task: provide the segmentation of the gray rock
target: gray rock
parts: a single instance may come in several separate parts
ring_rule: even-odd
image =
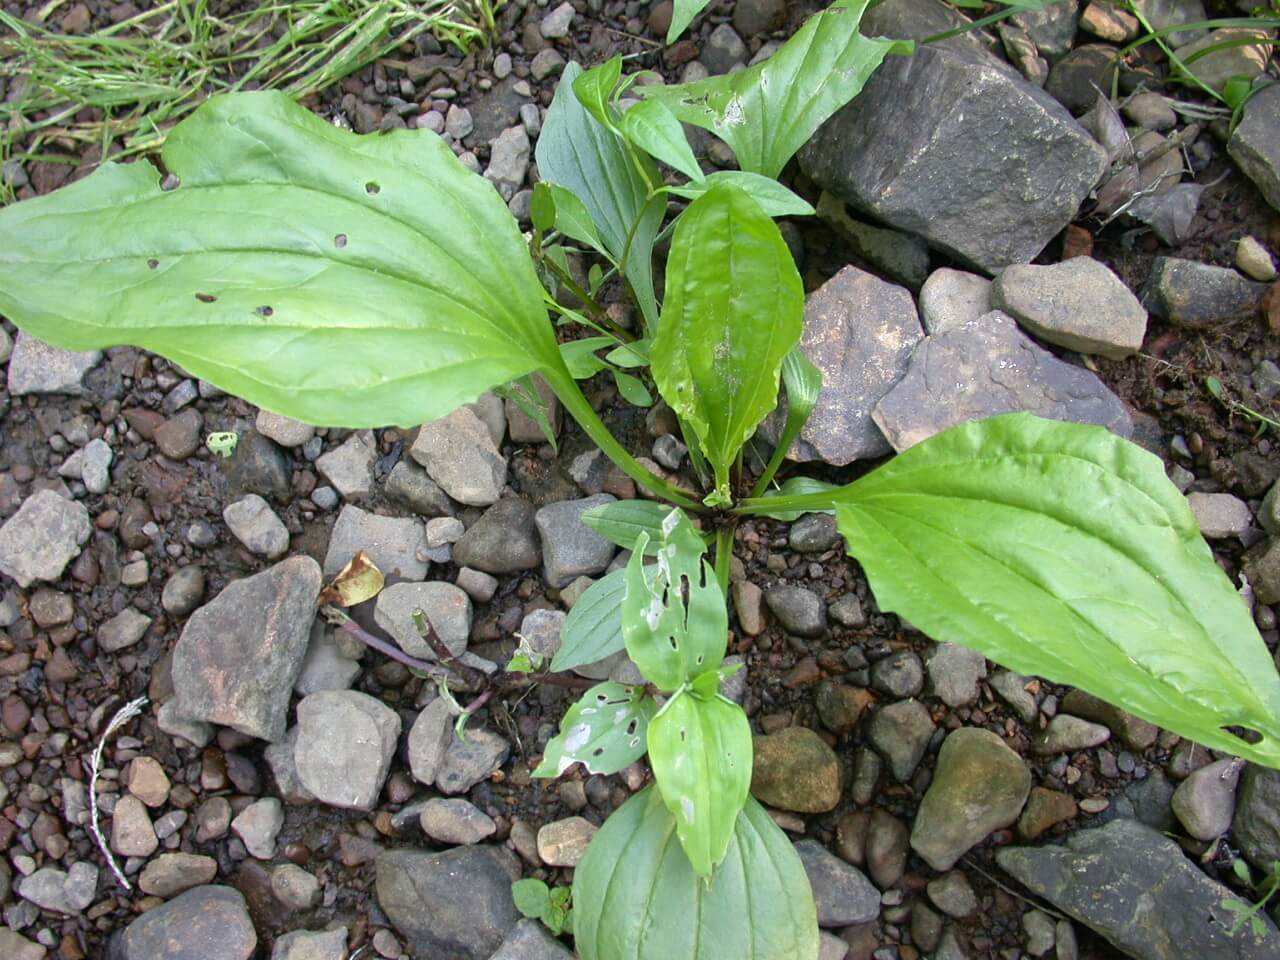
[[[12,339],[7,330],[0,328],[0,363],[7,363],[11,356],[13,347]]]
[[[930,255],[928,245],[916,235],[871,224],[852,216],[847,205],[839,198],[824,191],[820,196],[816,209],[817,216],[833,230],[855,258],[865,263],[886,279],[903,284],[913,290],[919,290],[929,274]],[[797,264],[802,266],[802,262],[797,256]]]
[[[1076,33],[1078,21],[1078,6],[1075,0],[1058,0],[1042,7],[1021,12],[1010,18],[1011,22],[1027,32],[1040,52],[1053,57],[1062,56],[1070,50]]]
[[[834,809],[839,802],[841,791],[841,772],[839,760],[835,753],[820,736],[808,728],[792,726],[770,735],[753,737],[754,759],[750,792],[761,802],[778,809],[807,813],[821,813]]]
[[[1029,682],[1027,677],[1002,669],[997,669],[991,678],[990,685],[997,695],[1009,705],[1024,723],[1033,723],[1038,715],[1038,706],[1035,696],[1026,689]]]
[[[800,637],[816,638],[822,636],[827,627],[825,604],[817,594],[807,588],[789,584],[779,584],[766,589],[764,595],[768,607],[785,630]]]
[[[88,511],[83,504],[65,498],[50,490],[39,490],[27,497],[17,512],[0,527],[0,573],[6,574],[25,589],[37,580],[55,581],[61,576],[67,564],[80,553],[80,549],[92,532]]]
[[[178,702],[174,699],[168,701],[161,706],[156,715],[157,725],[162,731],[172,736],[181,738],[198,747],[205,747],[213,737],[213,729],[210,724],[188,718],[181,713]]]
[[[372,468],[377,455],[377,445],[371,430],[361,430],[353,433],[339,446],[319,457],[314,463],[321,474],[342,497],[348,500],[366,499],[373,487]]]
[[[1229,154],[1252,181],[1273,208],[1280,210],[1280,86],[1272,85],[1261,89],[1246,102],[1241,121],[1233,132],[1227,146]]]
[[[422,580],[428,572],[428,563],[418,557],[419,552],[426,550],[425,530],[421,522],[415,519],[386,517],[367,512],[353,505],[346,505],[339,514],[332,531],[324,564],[325,578],[334,577],[362,549],[386,577],[414,581]]]
[[[494,596],[499,585],[498,580],[490,575],[478,570],[463,566],[459,571],[455,581],[456,586],[464,590],[476,603],[486,603]]]
[[[567,615],[564,611],[544,609],[536,609],[527,614],[522,621],[519,633],[534,652],[549,660],[554,657],[560,647],[561,633]]]
[[[1280,534],[1280,480],[1276,481],[1263,499],[1258,511],[1257,518],[1259,522],[1266,531],[1274,535]]]
[[[448,496],[420,466],[409,460],[402,459],[391,471],[386,480],[386,494],[395,502],[425,517],[453,516],[454,507]]]
[[[547,39],[558,39],[568,36],[575,14],[574,6],[566,0],[542,18],[539,28],[543,37]]]
[[[565,59],[558,51],[552,48],[547,48],[538,52],[530,63],[530,71],[535,81],[541,82],[552,76],[559,75],[565,66]]]
[[[106,442],[100,439],[93,439],[82,449],[81,477],[89,493],[99,495],[106,492],[110,484],[110,467],[113,457],[112,450]]]
[[[465,799],[434,798],[424,803],[420,816],[421,827],[428,836],[441,843],[453,845],[472,845],[480,842],[496,833],[496,826],[493,820]]]
[[[507,479],[507,465],[485,424],[470,407],[463,406],[444,417],[422,426],[409,452],[413,459],[423,466],[434,481],[455,500],[468,505],[486,506],[498,500]]]
[[[435,777],[436,787],[444,794],[456,796],[464,793],[499,769],[509,756],[510,746],[507,741],[497,734],[484,729],[467,728],[464,740],[455,735],[450,727],[451,738]]]
[[[518,498],[506,498],[493,505],[466,532],[453,547],[453,559],[458,565],[470,567],[489,574],[502,575],[533,569],[539,565],[541,556],[535,530],[534,509],[528,501]]]
[[[872,410],[907,371],[913,347],[921,340],[922,333],[912,297],[906,289],[885,282],[853,266],[847,266],[807,299],[801,350],[823,373],[823,385],[813,412],[788,456],[799,461],[820,460],[837,465],[887,454],[891,449],[872,419]],[[785,418],[785,404],[762,425],[762,435],[771,442],[778,441]]]
[[[924,678],[923,668],[918,656],[912,650],[899,650],[873,663],[870,672],[871,686],[877,691],[895,699],[903,699],[918,695],[923,688]]]
[[[909,780],[923,757],[935,728],[928,710],[918,700],[906,700],[890,704],[875,711],[866,725],[866,739],[887,761],[896,780],[903,783]]]
[[[997,735],[981,728],[960,728],[948,735],[940,750],[932,781],[921,803],[911,834],[911,847],[937,871],[950,870],[962,855],[992,832],[1016,821],[1031,789],[1031,775],[1021,758]]]
[[[1217,494],[1193,492],[1186,497],[1188,504],[1195,515],[1202,534],[1207,538],[1216,539],[1243,535],[1253,528],[1253,514],[1246,503],[1233,495],[1222,493]]]
[[[1271,49],[1267,41],[1271,34],[1259,28],[1227,28],[1212,30],[1208,36],[1175,49],[1173,54],[1185,64],[1187,70],[1205,84],[1221,91],[1233,77],[1242,76],[1251,81],[1263,74],[1269,62]]]
[[[949,706],[955,708],[976,702],[980,692],[980,683],[987,675],[986,661],[981,653],[956,644],[941,643],[925,662],[930,692]]]
[[[538,830],[536,841],[538,853],[542,862],[550,866],[575,867],[580,863],[598,829],[594,824],[579,816],[572,816],[546,824]]]
[[[1042,339],[1071,350],[1121,359],[1140,349],[1146,332],[1147,314],[1137,299],[1114,273],[1101,263],[1089,257],[1076,257],[1066,261],[1046,266],[1025,264],[1013,265],[1000,272],[991,289],[991,305],[1010,314],[1024,327]]]
[[[940,268],[929,275],[919,293],[919,307],[926,334],[940,333],[971,320],[977,320],[991,312],[991,281],[982,276],[950,268]]]
[[[1239,240],[1236,247],[1235,262],[1238,269],[1252,279],[1262,282],[1270,282],[1276,279],[1276,267],[1271,255],[1258,239],[1250,235],[1246,235]]]
[[[99,648],[105,652],[113,653],[132,646],[142,639],[151,623],[152,619],[131,607],[128,607],[99,627],[97,638]]]
[[[779,29],[785,23],[787,8],[785,0],[738,0],[734,5],[732,24],[740,36],[749,37]]]
[[[588,498],[553,503],[539,509],[534,518],[541,543],[544,568],[544,578],[548,586],[555,588],[565,587],[579,576],[593,576],[605,572],[616,551],[616,546],[586,525],[581,518],[585,512],[603,504],[614,502],[616,498],[608,494],[599,494]]]
[[[157,850],[159,842],[146,807],[138,797],[126,794],[117,801],[113,810],[110,843],[111,849],[123,857],[148,857]]]
[[[860,627],[866,624],[867,618],[859,599],[855,594],[849,593],[830,604],[828,611],[831,618],[841,625],[847,627]]]
[[[529,416],[512,400],[508,398],[504,401],[509,437],[512,442],[524,444],[546,442],[546,437],[537,422]],[[559,400],[541,375],[534,374],[533,381],[538,399],[554,432],[559,432],[562,416]],[[530,104],[528,106],[537,111],[536,105]]]
[[[1060,361],[1020,331],[1012,319],[996,310],[977,321],[971,321],[925,339],[914,351],[907,374],[876,406],[872,417],[898,452],[954,425],[1003,413],[1025,410],[1046,418],[1101,425],[1126,438],[1132,434],[1132,424],[1125,405],[1092,372]]]
[[[471,628],[472,604],[467,594],[456,586],[443,582],[398,583],[383,590],[377,597],[374,614],[377,624],[390,635],[405,652],[420,659],[436,661],[436,653],[421,636],[413,620],[414,611],[419,609],[452,655],[459,656],[466,650]]]
[[[380,701],[358,691],[342,690],[315,693],[303,699],[297,706],[298,736],[294,754],[298,775],[303,785],[323,803],[346,809],[371,810],[375,805],[390,768],[402,726],[399,715]]]
[[[1254,589],[1256,599],[1263,604],[1273,604],[1280,603],[1280,536],[1273,536],[1245,554],[1244,572]]]
[[[149,862],[140,875],[138,884],[143,893],[168,899],[197,886],[211,883],[217,874],[217,861],[211,857],[179,852],[171,852],[162,854]]]
[[[903,877],[909,855],[909,835],[907,827],[901,820],[882,808],[875,808],[871,813],[865,843],[865,854],[867,870],[876,885],[885,890],[895,887]]]
[[[487,143],[494,139],[504,130],[518,122],[520,107],[529,102],[528,97],[518,92],[516,88],[522,83],[518,77],[508,75],[468,106],[473,118],[472,139],[478,143]],[[498,61],[495,57],[495,74]],[[527,80],[523,89],[527,91]]]
[[[1213,328],[1226,321],[1241,318],[1252,318],[1258,315],[1267,286],[1244,278],[1235,270],[1172,257],[1157,257],[1153,262],[1151,272],[1142,292],[1142,302],[1152,314],[1176,326],[1196,330]]]
[[[1047,728],[1033,740],[1032,748],[1035,753],[1042,755],[1073,752],[1100,745],[1110,738],[1111,732],[1107,727],[1064,713],[1059,713],[1051,719]]]
[[[1065,846],[1006,848],[995,853],[998,865],[1025,886],[1079,922],[1086,924],[1128,955],[1139,960],[1179,960],[1186,957],[1211,957],[1227,960],[1259,960],[1278,955],[1280,936],[1268,921],[1264,938],[1256,938],[1248,927],[1233,937],[1227,934],[1234,920],[1220,902],[1234,895],[1187,860],[1176,842],[1133,820],[1117,819],[1100,828],[1071,833]]]
[[[823,927],[840,927],[871,922],[879,915],[880,893],[872,883],[855,867],[837,858],[818,842],[806,839],[795,843],[795,849],[805,868],[813,893],[818,915],[818,924]]]
[[[766,624],[763,608],[763,591],[756,585],[744,579],[731,583],[732,608],[744,633],[750,636],[758,636],[765,630]]]
[[[1193,772],[1176,788],[1171,801],[1173,812],[1191,837],[1208,842],[1224,834],[1230,827],[1235,805],[1236,788],[1245,762],[1236,758],[1229,758],[1206,765]]]
[[[664,434],[656,439],[652,448],[653,457],[662,466],[673,471],[679,470],[688,451],[687,446],[671,434]]]
[[[1269,871],[1274,862],[1280,860],[1280,771],[1249,764],[1244,773],[1235,812],[1234,827],[1235,839],[1246,859],[1261,871]]]
[[[426,706],[419,714],[409,732],[407,743],[407,753],[411,771],[415,779],[429,787],[434,784],[447,752],[454,739],[453,716],[446,701],[439,697]]]
[[[979,904],[977,897],[964,873],[957,870],[953,870],[934,880],[929,881],[926,889],[930,900],[945,914],[955,919],[961,919],[970,916],[978,910]]]
[[[78,915],[88,908],[94,899],[99,872],[97,866],[87,862],[74,862],[66,872],[50,866],[44,867],[19,881],[16,885],[17,894],[24,899],[47,911],[73,916]]]
[[[701,50],[699,60],[712,75],[728,73],[735,65],[745,63],[748,53],[746,46],[742,39],[730,24],[721,23],[711,33]]]
[[[102,358],[102,351],[72,352],[47,344],[20,329],[8,360],[7,375],[8,392],[14,397],[30,394],[62,394],[79,395],[83,393],[82,382],[84,377]]]
[[[301,447],[315,435],[315,428],[311,425],[265,410],[260,410],[255,421],[255,428],[258,432],[284,447]]]
[[[412,955],[449,957],[458,960],[489,960],[521,918],[511,897],[510,885],[521,877],[520,867],[514,856],[504,849],[481,846],[456,848],[435,854],[406,850],[385,851],[376,860],[376,893],[379,904],[401,935],[407,939]]]
[[[841,536],[837,528],[834,516],[824,513],[807,513],[792,524],[788,534],[788,543],[792,550],[801,553],[821,553],[836,546],[840,543]]]
[[[187,408],[158,426],[155,430],[156,445],[163,454],[171,459],[180,461],[188,459],[199,450],[204,420],[198,410]]]
[[[320,898],[321,888],[319,879],[304,869],[292,863],[286,863],[274,868],[271,872],[271,890],[278,901],[289,910],[294,911],[306,910],[315,906]]]
[[[1135,0],[1135,6],[1156,31],[1185,24],[1207,20],[1206,10],[1201,0]],[[1176,45],[1189,43],[1206,35],[1207,31],[1203,29],[1188,31],[1180,31],[1169,35],[1166,42]]]
[[[249,960],[256,948],[257,938],[243,896],[233,888],[212,885],[196,887],[134,919],[125,930],[121,940],[121,960]]]
[[[493,182],[505,201],[510,201],[523,184],[529,167],[532,148],[528,131],[521,123],[504,131],[492,142],[489,165],[485,172],[485,178]],[[498,498],[496,494],[486,503],[491,503]],[[456,499],[469,502],[461,497],[454,495]],[[447,491],[448,486],[440,481]]]
[[[1073,114],[1078,116],[1087,112],[1095,103],[1099,90],[1108,90],[1116,73],[1115,48],[1105,44],[1083,44],[1055,62],[1045,82],[1045,91],[1057,100]]]
[[[173,574],[165,584],[161,597],[161,607],[172,617],[184,617],[195,609],[203,598],[205,586],[205,579],[203,571],[198,565],[192,564],[181,568]]]
[[[264,750],[263,757],[271,771],[276,784],[276,791],[285,802],[293,805],[314,803],[316,799],[315,795],[303,784],[298,774],[295,753],[300,728],[295,725],[289,729],[283,739],[270,745]]]
[[[284,824],[284,809],[279,799],[272,797],[264,797],[253,802],[238,814],[231,823],[231,828],[240,838],[251,856],[264,860],[270,860],[275,856],[276,840]]]
[[[322,624],[317,623],[313,628],[309,645],[294,688],[299,695],[304,697],[310,694],[326,690],[349,689],[361,672],[360,663],[346,655],[343,648]]]
[[[1177,114],[1173,109],[1169,99],[1160,94],[1149,92],[1143,92],[1130,97],[1122,108],[1122,112],[1127,119],[1142,128],[1159,132],[1167,132],[1177,125]]]
[[[537,920],[521,919],[511,931],[498,950],[488,960],[574,960],[574,955],[550,935]]]
[[[1035,257],[1072,218],[1107,166],[1105,153],[1056,101],[973,44],[918,46],[913,57],[888,57],[856,98],[824,125],[800,154],[801,167],[817,184],[890,225],[920,235],[932,245],[988,272]],[[862,24],[867,34],[901,37],[913,4],[896,0],[869,11]]]
[[[284,736],[290,695],[305,656],[321,584],[321,570],[312,558],[301,556],[287,559],[263,572],[232,583],[189,618],[173,651],[172,675],[178,710],[184,718],[229,726],[249,736],[272,741]]]
[[[1034,957],[1045,956],[1056,944],[1056,925],[1053,919],[1040,910],[1030,910],[1022,916],[1023,929],[1027,935],[1026,950]]]
[[[284,501],[290,497],[292,471],[289,458],[279,446],[256,431],[249,431],[241,435],[231,458],[219,462],[219,466],[227,478],[232,493],[237,496],[247,493],[256,493],[266,498]]]
[[[320,932],[300,930],[287,933],[276,939],[271,956],[271,960],[346,960],[348,953],[347,947],[348,933],[346,927],[340,927],[333,930]]]
[[[224,508],[223,518],[233,535],[252,553],[271,559],[278,558],[289,550],[289,531],[263,498],[256,494],[249,494]]]
[[[470,112],[467,108],[453,104],[448,107],[443,129],[447,136],[455,140],[461,140],[470,135],[474,127],[474,122]]]

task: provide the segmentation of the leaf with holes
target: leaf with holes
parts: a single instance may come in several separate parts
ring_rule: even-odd
[[[560,733],[547,744],[542,761],[533,774],[538,777],[557,777],[575,762],[582,762],[590,773],[609,774],[616,773],[642,757],[646,750],[647,730],[657,709],[655,701],[640,687],[631,687],[607,681],[589,689],[567,713],[562,721]]]
[[[657,562],[651,570],[643,562],[649,543],[648,532],[639,533],[632,558],[626,569],[626,590],[621,609],[623,637],[629,656],[644,675],[662,691],[674,691],[701,674],[718,669],[726,651],[728,626],[726,605],[712,566],[702,558],[707,546],[684,512],[673,509],[662,523],[663,540],[656,553]]]
[[[666,807],[675,819],[681,844],[696,874],[708,877],[725,855],[739,813],[747,797],[752,771],[752,737],[749,723],[741,707],[718,695],[706,696],[686,688],[666,703],[649,725],[649,759]]]
[[[707,880],[697,876],[677,839],[675,822],[664,806],[659,791],[650,786],[630,799],[604,823],[575,871],[573,887],[575,948],[582,960],[674,960],[818,960],[817,914],[808,878],[793,845],[760,804],[749,796],[736,822],[724,861]]]
[[[966,424],[936,435],[847,487],[809,498],[835,507],[838,527],[864,569],[881,610],[896,612],[936,640],[967,645],[1011,670],[1079,688],[1195,742],[1271,767],[1280,767],[1280,676],[1245,604],[1215,560],[1183,495],[1167,480],[1161,459],[1099,427],[1051,421],[1019,413]],[[1226,728],[1253,731],[1259,742],[1248,742]]]
[[[170,132],[161,159],[180,185],[164,190],[158,171],[147,162],[107,163],[90,176],[50,194],[0,209],[0,310],[26,330],[58,346],[82,351],[128,343],[160,353],[189,372],[263,407],[315,424],[351,427],[414,426],[444,415],[488,388],[542,368],[563,373],[538,281],[517,225],[489,182],[465,169],[441,138],[424,129],[361,137],[340,129],[276,92],[214,96]]]

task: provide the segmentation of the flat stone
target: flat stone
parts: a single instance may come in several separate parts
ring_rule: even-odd
[[[1086,749],[1105,743],[1112,734],[1107,727],[1064,713],[1059,713],[1051,719],[1047,728],[1033,740],[1032,751],[1040,755],[1050,755],[1058,753],[1068,753]]]
[[[1175,326],[1195,330],[1211,329],[1227,321],[1258,316],[1267,285],[1246,279],[1232,269],[1171,257],[1157,257],[1153,262],[1150,274],[1141,294],[1142,303],[1151,313]]]
[[[926,889],[930,900],[945,914],[955,919],[961,919],[970,916],[978,910],[979,902],[964,872],[953,870],[934,880],[929,881]]]
[[[1027,840],[1035,839],[1057,824],[1073,819],[1078,814],[1078,807],[1074,799],[1068,794],[1040,787],[1033,787],[1028,798],[1026,805],[1017,822],[1018,835]]]
[[[941,268],[931,273],[920,290],[919,307],[926,334],[940,333],[971,320],[977,320],[991,312],[991,280],[975,274],[951,268]]]
[[[211,883],[217,875],[217,861],[211,857],[180,852],[169,852],[160,855],[147,863],[138,880],[139,888],[146,894],[168,899],[197,886]]]
[[[1217,494],[1193,492],[1186,497],[1188,504],[1195,515],[1203,536],[1210,539],[1217,539],[1242,536],[1253,528],[1253,513],[1245,502],[1232,494],[1218,493]]]
[[[274,858],[276,850],[276,840],[284,824],[284,809],[279,799],[272,797],[264,797],[253,802],[243,810],[232,820],[231,829],[241,839],[250,855],[260,860],[270,860]]]
[[[1233,937],[1228,934],[1234,917],[1220,905],[1224,899],[1236,896],[1230,889],[1216,882],[1187,859],[1176,842],[1133,820],[1117,819],[1100,828],[1071,833],[1065,846],[1013,847],[996,851],[997,864],[1030,890],[1076,920],[1092,928],[1127,955],[1142,960],[1179,960],[1186,957],[1211,957],[1226,960],[1262,960],[1280,953],[1280,936],[1264,916],[1265,936],[1256,938],[1248,926]]]
[[[586,511],[617,500],[611,494],[599,494],[587,498],[556,502],[543,507],[535,513],[535,523],[541,542],[545,581],[549,587],[563,588],[580,576],[594,576],[604,572],[617,551],[616,546],[584,523],[581,518]]]
[[[277,558],[285,554],[289,547],[289,531],[263,498],[256,494],[249,494],[224,508],[223,518],[231,532],[251,553],[271,559]]]
[[[332,531],[324,564],[324,576],[329,579],[338,573],[362,549],[386,577],[412,581],[422,580],[428,572],[428,562],[419,558],[419,553],[427,550],[425,528],[421,522],[413,518],[387,517],[374,514],[352,505],[345,505],[339,515]]]
[[[1062,712],[1103,724],[1129,748],[1139,751],[1146,750],[1155,743],[1159,735],[1159,729],[1153,724],[1093,696],[1079,689],[1069,692],[1060,705]]]
[[[372,468],[377,455],[377,445],[372,430],[359,430],[351,434],[341,445],[319,457],[315,462],[317,470],[342,497],[348,500],[358,500],[367,498],[373,487]]]
[[[1031,775],[1021,758],[997,735],[981,728],[960,728],[949,734],[940,751],[932,780],[918,811],[911,834],[911,846],[934,870],[947,871],[969,850],[993,831],[1012,824],[1018,817],[1031,788]]]
[[[109,469],[114,455],[109,445],[101,439],[90,440],[82,450],[81,477],[89,493],[99,495],[105,493],[109,487],[111,478]]]
[[[413,620],[413,612],[419,609],[452,655],[459,656],[466,651],[472,620],[472,605],[469,596],[455,585],[443,582],[397,583],[378,594],[374,614],[377,624],[390,635],[405,652],[417,658],[436,661],[436,653],[421,636]]]
[[[385,488],[389,499],[424,517],[452,516],[455,508],[449,497],[430,477],[424,469],[410,460],[402,459],[392,469],[386,480]]]
[[[99,648],[105,652],[113,653],[132,646],[142,639],[153,620],[130,606],[103,624],[99,629],[97,636]]]
[[[37,580],[54,581],[60,578],[67,564],[77,556],[92,532],[88,511],[83,504],[65,498],[50,490],[39,490],[27,497],[14,515],[0,527],[0,572],[10,577],[25,589]]]
[[[420,823],[424,833],[438,842],[453,845],[473,845],[495,834],[496,826],[493,820],[466,800],[454,798],[434,798],[424,803],[420,816]]]
[[[292,863],[285,863],[271,870],[271,890],[277,901],[291,911],[298,911],[311,909],[319,902],[321,894],[321,885],[318,878],[304,869]]]
[[[1135,0],[1135,5],[1155,30],[1162,30],[1184,24],[1203,21],[1209,18],[1201,0]],[[1177,45],[1189,43],[1205,35],[1207,31],[1203,29],[1179,31],[1169,35],[1167,42]]]
[[[400,734],[401,722],[398,714],[380,701],[366,694],[351,690],[315,692],[297,705],[298,737],[294,753],[298,775],[303,785],[321,802],[344,809],[371,810],[376,803],[390,768]]]
[[[765,602],[784,629],[796,636],[814,638],[822,636],[827,626],[825,603],[811,589],[790,584],[778,584],[764,590]]]
[[[1117,71],[1114,47],[1104,44],[1082,44],[1055,61],[1045,81],[1045,91],[1078,117],[1086,112],[1095,104],[1098,90],[1109,89]]]
[[[154,809],[163,806],[169,796],[171,784],[160,763],[150,756],[140,756],[131,761],[127,782],[129,792],[142,801],[146,806]]]
[[[1257,868],[1264,871],[1270,870],[1272,863],[1280,859],[1280,771],[1249,764],[1244,773],[1236,806],[1233,831],[1236,842],[1245,858]]]
[[[936,247],[987,272],[1034,258],[1069,223],[1106,168],[1106,154],[1054,99],[974,44],[919,45],[912,57],[888,57],[856,98],[827,122],[800,152],[801,167],[818,185],[892,226],[918,235]],[[868,35],[907,37],[915,5],[903,0],[891,0],[866,12],[862,29]]]
[[[454,739],[453,716],[446,701],[439,697],[423,708],[410,730],[407,742],[407,751],[410,768],[415,779],[429,787],[434,784],[447,752]]]
[[[547,39],[558,39],[568,36],[575,13],[573,5],[566,0],[542,18],[539,28],[543,37]]]
[[[249,431],[241,435],[233,454],[229,459],[219,461],[218,466],[226,476],[233,495],[238,496],[248,493],[255,493],[278,502],[286,501],[290,497],[292,468],[288,455],[276,444],[256,431]]]
[[[1270,34],[1267,30],[1246,28],[1225,28],[1213,30],[1204,38],[1174,49],[1174,55],[1186,65],[1186,70],[1207,85],[1221,91],[1233,77],[1242,76],[1251,81],[1264,72],[1271,56]],[[1201,51],[1224,45],[1225,49],[1218,49],[1187,62]]]
[[[455,140],[461,140],[470,135],[474,127],[474,122],[468,109],[452,104],[448,109],[445,119],[444,128],[445,134]]]
[[[1280,210],[1280,86],[1272,85],[1259,91],[1246,102],[1241,120],[1233,132],[1227,146],[1228,152],[1247,176],[1253,181],[1269,204],[1276,210]]]
[[[97,866],[87,862],[81,861],[72,864],[66,872],[49,866],[44,867],[15,883],[16,892],[24,899],[47,911],[72,916],[80,914],[92,904],[95,895],[99,872]]]
[[[499,735],[484,729],[470,728],[466,730],[465,739],[459,738],[450,726],[450,742],[440,763],[435,780],[437,788],[446,795],[462,795],[501,768],[510,753],[510,744]]]
[[[489,574],[506,575],[536,568],[540,564],[541,555],[537,537],[535,533],[534,509],[528,501],[517,498],[506,498],[491,506],[453,546],[453,559],[458,565],[470,567]]]
[[[315,428],[311,425],[265,410],[260,410],[255,421],[255,427],[258,432],[284,447],[299,447],[307,443],[315,434]]]
[[[549,823],[540,828],[537,834],[537,846],[539,855],[544,863],[551,866],[576,867],[581,861],[599,828],[582,817],[574,816]]]
[[[486,425],[472,409],[464,405],[445,417],[422,426],[409,452],[413,459],[423,466],[434,481],[455,500],[468,505],[485,506],[497,501],[506,482],[507,466]]]
[[[1236,790],[1245,762],[1235,757],[1214,762],[1193,772],[1176,788],[1171,801],[1173,811],[1190,837],[1208,842],[1216,839],[1230,828],[1235,806]]]
[[[1041,53],[1051,57],[1062,56],[1070,50],[1077,30],[1078,18],[1078,7],[1076,2],[1060,2],[1049,3],[1038,9],[1032,9],[1016,14],[1010,18],[1011,22],[1027,31]]]
[[[839,802],[841,777],[839,760],[833,750],[815,732],[804,727],[788,727],[774,734],[753,737],[754,758],[750,791],[759,801],[777,809],[806,813],[821,813],[834,809]]]
[[[8,360],[7,381],[8,392],[15,397],[30,394],[62,394],[79,395],[83,393],[82,379],[102,358],[102,351],[72,352],[50,345],[19,329]]]
[[[806,839],[795,843],[795,849],[803,864],[812,889],[817,910],[819,927],[842,927],[875,921],[880,909],[880,893],[861,871],[831,854],[825,847],[813,840]]]
[[[1141,348],[1147,325],[1147,313],[1138,300],[1110,269],[1090,257],[1076,257],[1063,262],[1045,266],[1026,264],[1011,265],[999,273],[991,289],[991,306],[1011,315],[1025,328],[1043,340],[1081,353],[1096,354],[1113,359],[1123,359]]]
[[[871,686],[877,691],[893,699],[904,699],[918,695],[923,688],[924,680],[923,668],[918,656],[912,650],[900,650],[878,660],[871,666],[870,673]]]
[[[287,933],[276,938],[270,960],[347,960],[348,954],[347,946],[348,934],[346,927],[340,927],[333,930],[318,932],[300,930]]]
[[[980,683],[987,675],[986,661],[981,653],[956,644],[941,643],[925,662],[930,692],[949,706],[955,708],[976,702],[980,693]]]
[[[872,419],[872,410],[907,370],[913,348],[923,337],[911,292],[849,265],[807,298],[804,329],[800,346],[805,355],[823,372],[823,383],[816,406],[788,456],[799,461],[821,460],[836,465],[887,454],[891,449]],[[771,442],[778,441],[785,419],[785,405],[762,425],[762,435]]]
[[[43,945],[30,941],[15,931],[5,927],[0,927],[0,955],[9,960],[43,960],[47,955],[46,949]]]
[[[113,810],[111,836],[111,847],[114,852],[124,857],[148,857],[160,846],[144,802],[135,796],[126,795],[119,798]]]
[[[134,919],[125,930],[121,940],[121,960],[247,960],[254,955],[258,940],[243,896],[233,888],[209,885],[196,887]]]
[[[548,933],[541,923],[535,920],[521,919],[511,931],[498,950],[489,960],[574,960],[574,955]]]
[[[229,584],[219,595],[190,616],[174,649],[172,673],[178,711],[186,718],[232,727],[249,736],[274,741],[284,736],[290,695],[305,656],[321,584],[320,569],[313,559],[301,555],[281,562],[263,572]]]
[[[296,693],[304,697],[310,694],[326,690],[338,690],[350,688],[360,674],[362,669],[358,661],[349,657],[343,647],[321,623],[313,627],[309,645],[294,687]]]
[[[504,849],[479,846],[456,848],[435,854],[409,850],[394,850],[381,853],[375,862],[377,902],[400,934],[407,940],[411,954],[420,957],[448,957],[454,960],[489,960],[520,919],[510,892],[511,884],[522,876],[516,857]]]
[[[1127,439],[1133,431],[1126,405],[1090,371],[1060,361],[1021,332],[1011,318],[996,310],[977,321],[968,321],[924,340],[915,350],[906,376],[877,404],[872,417],[898,453],[949,427],[1002,413],[1028,411],[1044,418],[1100,425]]]
[[[874,712],[865,727],[865,738],[887,761],[895,779],[902,783],[908,781],[923,757],[935,728],[928,710],[918,700],[904,700],[882,707]]]

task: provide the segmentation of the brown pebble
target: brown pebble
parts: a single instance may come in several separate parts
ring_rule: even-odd
[[[59,646],[55,648],[45,666],[46,680],[57,683],[66,683],[75,679],[78,675],[78,670],[64,647]]]
[[[1263,310],[1270,330],[1273,335],[1280,336],[1280,281],[1275,281],[1268,289],[1263,299]]]
[[[306,866],[311,862],[312,853],[309,847],[305,844],[298,841],[288,843],[284,850],[284,855],[289,861],[299,866]]]

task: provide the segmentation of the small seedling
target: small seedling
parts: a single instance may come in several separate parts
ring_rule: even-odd
[[[1224,898],[1219,905],[1236,916],[1236,920],[1228,931],[1228,935],[1233,937],[1239,934],[1248,923],[1253,934],[1260,939],[1266,937],[1268,931],[1266,922],[1259,915],[1280,889],[1280,861],[1273,861],[1271,873],[1255,886],[1252,875],[1246,862],[1241,858],[1236,857],[1232,862],[1232,871],[1241,882],[1252,887],[1258,899],[1252,904],[1233,898]]]
[[[549,887],[544,881],[534,878],[527,878],[516,882],[512,886],[512,893],[517,909],[526,917],[542,922],[552,934],[557,937],[566,932],[572,932],[573,912],[571,904],[571,889],[566,887]]]
[[[1267,428],[1280,429],[1280,422],[1259,412],[1232,398],[1227,394],[1223,385],[1218,378],[1211,376],[1205,379],[1205,386],[1209,393],[1230,412],[1238,413],[1257,422],[1256,436],[1261,435]]]

